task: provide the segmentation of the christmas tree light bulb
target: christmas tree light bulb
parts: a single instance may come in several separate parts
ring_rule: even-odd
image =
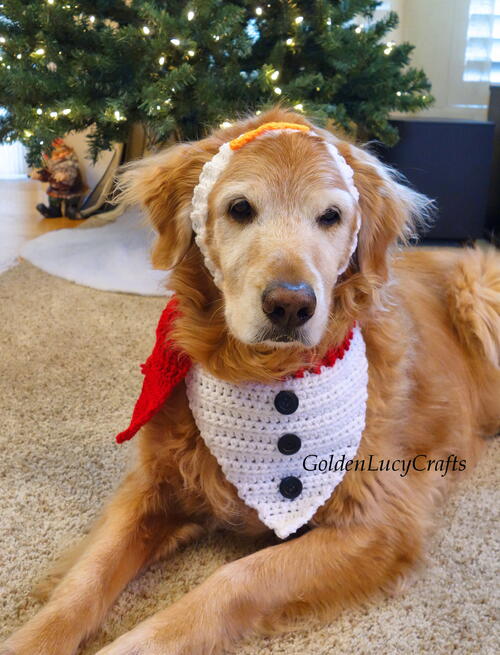
[[[96,16],[92,15],[89,17],[89,21],[92,23],[96,22],[95,21],[95,17]]]
[[[303,16],[299,16],[295,18],[295,23],[298,25],[302,23],[304,19]]]
[[[160,111],[161,107],[160,105],[156,105],[156,110],[159,111]]]
[[[263,10],[262,7],[257,7],[255,10],[256,15],[261,16],[263,14]]]
[[[195,16],[195,12],[191,10],[192,11],[188,11],[187,16],[188,21],[192,21],[193,20]]]
[[[142,30],[145,35],[149,35],[151,31],[149,27],[145,25],[145,26],[142,27]]]
[[[398,96],[400,96],[403,94],[401,93],[403,92],[400,91],[396,92],[397,97]]]
[[[278,79],[280,74],[277,70],[273,72],[270,77],[271,77],[272,80],[275,81]]]
[[[33,136],[33,133],[29,130],[25,130],[24,132],[24,136],[27,138],[29,138]]]
[[[282,89],[279,87],[275,87],[274,90],[275,94],[280,95],[282,94]]]
[[[301,103],[296,103],[298,104],[294,105],[294,108],[298,110],[298,111],[302,111],[303,109],[303,104]]]
[[[62,114],[65,115],[69,115],[71,113],[71,109],[69,108],[64,108],[66,109],[62,110]]]
[[[193,57],[195,55],[195,51],[193,50],[188,50],[187,54],[191,57]]]
[[[44,143],[44,141],[42,140],[38,143],[41,145],[45,144]]]
[[[18,60],[22,59],[22,54],[20,53],[16,55],[16,57]]]
[[[165,57],[163,56],[161,56],[158,61],[161,66],[163,66],[165,62]]]
[[[180,45],[180,40],[176,38],[172,38],[170,41],[173,45],[178,46]]]
[[[232,123],[226,120],[220,124],[221,129],[222,128],[226,128],[231,127]]]
[[[120,120],[121,116],[119,111],[117,109],[114,113],[114,115],[116,120]]]
[[[54,0],[47,0],[47,2],[49,5],[53,5],[54,4]]]
[[[213,37],[215,41],[219,41],[220,37],[219,35],[214,35]]]
[[[51,111],[53,112],[49,112],[51,113],[49,114],[51,118],[57,118],[58,116],[57,112],[55,111]]]
[[[286,39],[286,44],[289,46],[293,46],[295,43],[293,39],[294,38],[290,38]]]
[[[41,55],[45,54],[45,52],[44,48],[38,48],[35,52],[34,54],[38,55],[42,56]]]
[[[331,26],[332,23],[331,18],[329,18],[326,20],[326,24],[329,26]]]
[[[6,44],[6,40],[5,37],[1,36],[3,37],[0,37],[0,43],[4,44],[5,42]]]
[[[38,115],[42,115],[43,114],[43,110],[40,108],[39,107],[36,111],[36,112]]]
[[[360,34],[363,30],[364,29],[360,26],[359,26],[355,28],[355,32],[358,34]]]
[[[384,49],[384,53],[385,55],[389,55],[391,53],[392,49],[393,48],[388,47]]]

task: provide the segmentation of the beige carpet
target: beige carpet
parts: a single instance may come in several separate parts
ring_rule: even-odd
[[[165,300],[95,291],[50,276],[25,263],[0,276],[0,404],[2,425],[0,450],[0,639],[36,611],[36,603],[29,598],[30,586],[56,554],[82,534],[123,471],[131,445],[115,446],[112,435],[126,425],[142,379],[137,365],[151,352],[155,324]],[[494,522],[500,499],[496,470],[500,462],[498,439],[471,477],[463,481],[444,509],[440,528],[430,548],[430,566],[404,597],[378,600],[354,611],[347,612],[331,625],[278,638],[253,640],[237,651],[242,655],[410,654],[421,653],[445,654],[454,653],[490,655],[500,652],[495,610],[498,605],[496,570],[498,539]],[[187,549],[168,562],[158,564],[129,586],[111,613],[103,629],[82,653],[90,654],[152,612],[177,599],[223,563],[251,551],[251,545],[235,539],[212,538]]]

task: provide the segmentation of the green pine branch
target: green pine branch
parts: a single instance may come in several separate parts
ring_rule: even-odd
[[[200,138],[210,127],[252,110],[262,109],[278,100],[307,113],[322,124],[331,121],[350,132],[392,144],[397,140],[397,133],[387,120],[391,111],[416,112],[431,104],[430,84],[423,71],[410,67],[412,45],[387,43],[389,33],[398,25],[397,15],[392,11],[379,21],[372,20],[379,0],[278,0],[268,3],[244,0],[199,0],[163,2],[151,0],[33,1],[4,0],[0,16],[0,105],[7,111],[0,119],[0,141],[21,140],[27,147],[29,164],[36,164],[55,136],[90,127],[89,152],[94,159],[114,142],[125,140],[132,123],[142,122],[153,144],[171,140]]]

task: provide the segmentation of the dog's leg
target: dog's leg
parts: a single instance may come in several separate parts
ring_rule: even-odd
[[[128,582],[144,566],[160,555],[170,554],[180,545],[201,534],[202,528],[174,514],[164,507],[164,492],[145,484],[143,476],[132,473],[125,481],[115,497],[108,506],[87,542],[87,547],[54,590],[47,604],[31,620],[0,647],[0,655],[69,655],[74,653],[81,641],[98,627],[110,605]]]
[[[416,526],[399,526],[393,529],[381,524],[378,528],[362,526],[337,530],[332,527],[320,527],[296,539],[261,551],[226,565],[176,603],[145,621],[101,651],[97,655],[213,655],[233,646],[242,637],[254,631],[281,629],[291,620],[298,619],[312,613],[330,616],[332,611],[362,598],[382,586],[409,566],[416,556]]]

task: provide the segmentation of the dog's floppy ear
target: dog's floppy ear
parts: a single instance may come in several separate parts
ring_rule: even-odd
[[[208,139],[195,143],[183,143],[175,145],[161,152],[125,166],[119,177],[118,184],[119,191],[118,200],[127,204],[139,204],[147,210],[150,220],[158,234],[152,250],[152,262],[156,269],[172,269],[184,256],[190,245],[192,237],[192,229],[190,219],[191,201],[194,188],[198,182],[199,176],[204,163],[210,159],[217,150],[217,145]]]
[[[433,203],[427,197],[400,183],[396,172],[383,164],[373,155],[362,149],[344,142],[337,144],[340,151],[354,171],[354,181],[360,195],[361,225],[358,242],[357,259],[359,268],[362,273],[381,283],[387,280],[390,247],[398,241],[405,243],[416,234],[417,228],[427,222],[433,212]]]
[[[398,174],[364,149],[338,138],[326,129],[316,128],[314,129],[335,146],[354,172],[354,182],[360,194],[361,224],[356,253],[352,260],[358,270],[372,280],[377,286],[384,283],[388,277],[389,248],[399,240],[405,243],[416,233],[417,227],[424,225],[430,218],[434,209],[434,203],[425,196],[398,182]]]

